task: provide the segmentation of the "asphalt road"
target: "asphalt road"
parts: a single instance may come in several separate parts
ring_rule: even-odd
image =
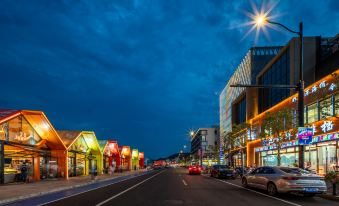
[[[220,180],[204,176],[197,175],[193,176],[187,175],[187,169],[166,169],[168,170],[157,171],[141,176],[129,179],[124,181],[69,197],[44,204],[42,205],[70,205],[91,206],[96,205],[100,206],[102,205],[106,206],[110,205],[127,206],[145,205],[146,206],[158,205],[165,206],[180,205],[197,206],[204,205],[208,206],[219,205],[254,206],[258,205],[263,206],[314,206],[318,205],[325,206],[339,205],[338,202],[334,202],[317,197],[312,198],[292,195],[280,195],[276,197],[267,196],[264,191],[254,190],[242,188],[239,180]]]

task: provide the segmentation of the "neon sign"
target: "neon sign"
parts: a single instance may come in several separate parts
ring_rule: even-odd
[[[324,121],[324,122],[321,126],[323,132],[327,132],[332,130],[334,125],[333,126],[333,122],[331,121]]]
[[[332,83],[330,84],[325,81],[323,81],[318,85],[319,86],[315,85],[310,89],[305,90],[304,94],[306,98],[308,96],[310,95],[308,94],[312,94],[318,91],[318,89],[322,89],[329,85],[328,89],[331,91],[334,91],[336,88],[337,87],[335,83]],[[292,102],[294,103],[297,102],[297,98],[296,96],[292,98]]]

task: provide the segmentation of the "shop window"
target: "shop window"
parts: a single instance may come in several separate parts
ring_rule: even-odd
[[[72,145],[71,150],[76,151],[82,152],[85,153],[89,150],[89,148],[83,136],[82,136],[80,137],[79,137],[77,141]]]
[[[321,119],[325,119],[331,116],[333,116],[333,106],[331,97],[329,98],[328,98],[320,102],[320,115]]]
[[[293,147],[289,148],[287,148],[287,152],[295,152],[295,148]]]
[[[8,141],[17,142],[25,144],[33,145],[41,141],[41,140],[40,136],[36,133],[32,126],[30,125],[26,119],[21,116],[20,116],[13,119],[8,122],[2,124],[0,128],[0,132],[1,134],[0,138]]]
[[[288,153],[286,154],[282,154],[281,157],[281,166],[292,166],[297,162],[296,159],[296,154],[294,153]]]
[[[318,121],[318,112],[317,103],[315,103],[313,104],[308,106],[307,121],[308,124]]]
[[[335,115],[337,115],[338,117],[339,113],[339,94],[338,92],[335,96],[334,102],[335,110]]]

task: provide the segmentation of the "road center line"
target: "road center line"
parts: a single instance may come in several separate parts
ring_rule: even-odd
[[[163,171],[158,173],[138,183],[133,186],[128,188],[125,190],[109,198],[104,201],[97,204],[95,205],[97,206],[101,206],[110,201],[116,198],[132,189],[140,185],[156,176],[164,172],[165,170]]]
[[[183,184],[186,186],[188,185],[184,179],[182,179]]]
[[[250,189],[234,184],[226,181],[220,180],[218,178],[218,181],[234,186],[240,188],[256,193],[261,195],[267,197],[283,202],[291,205],[298,206],[303,206],[292,202],[281,199],[276,197],[270,196],[266,194]]]

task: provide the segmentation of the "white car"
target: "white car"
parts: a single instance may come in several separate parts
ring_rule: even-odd
[[[301,193],[307,196],[314,196],[315,194],[319,194],[326,193],[327,189],[326,184],[323,177],[320,176],[299,168],[291,167],[275,167],[263,166],[265,167],[260,167],[246,174],[242,179],[242,185],[245,187],[254,187],[262,189],[267,190],[268,194],[273,196],[279,193]]]

